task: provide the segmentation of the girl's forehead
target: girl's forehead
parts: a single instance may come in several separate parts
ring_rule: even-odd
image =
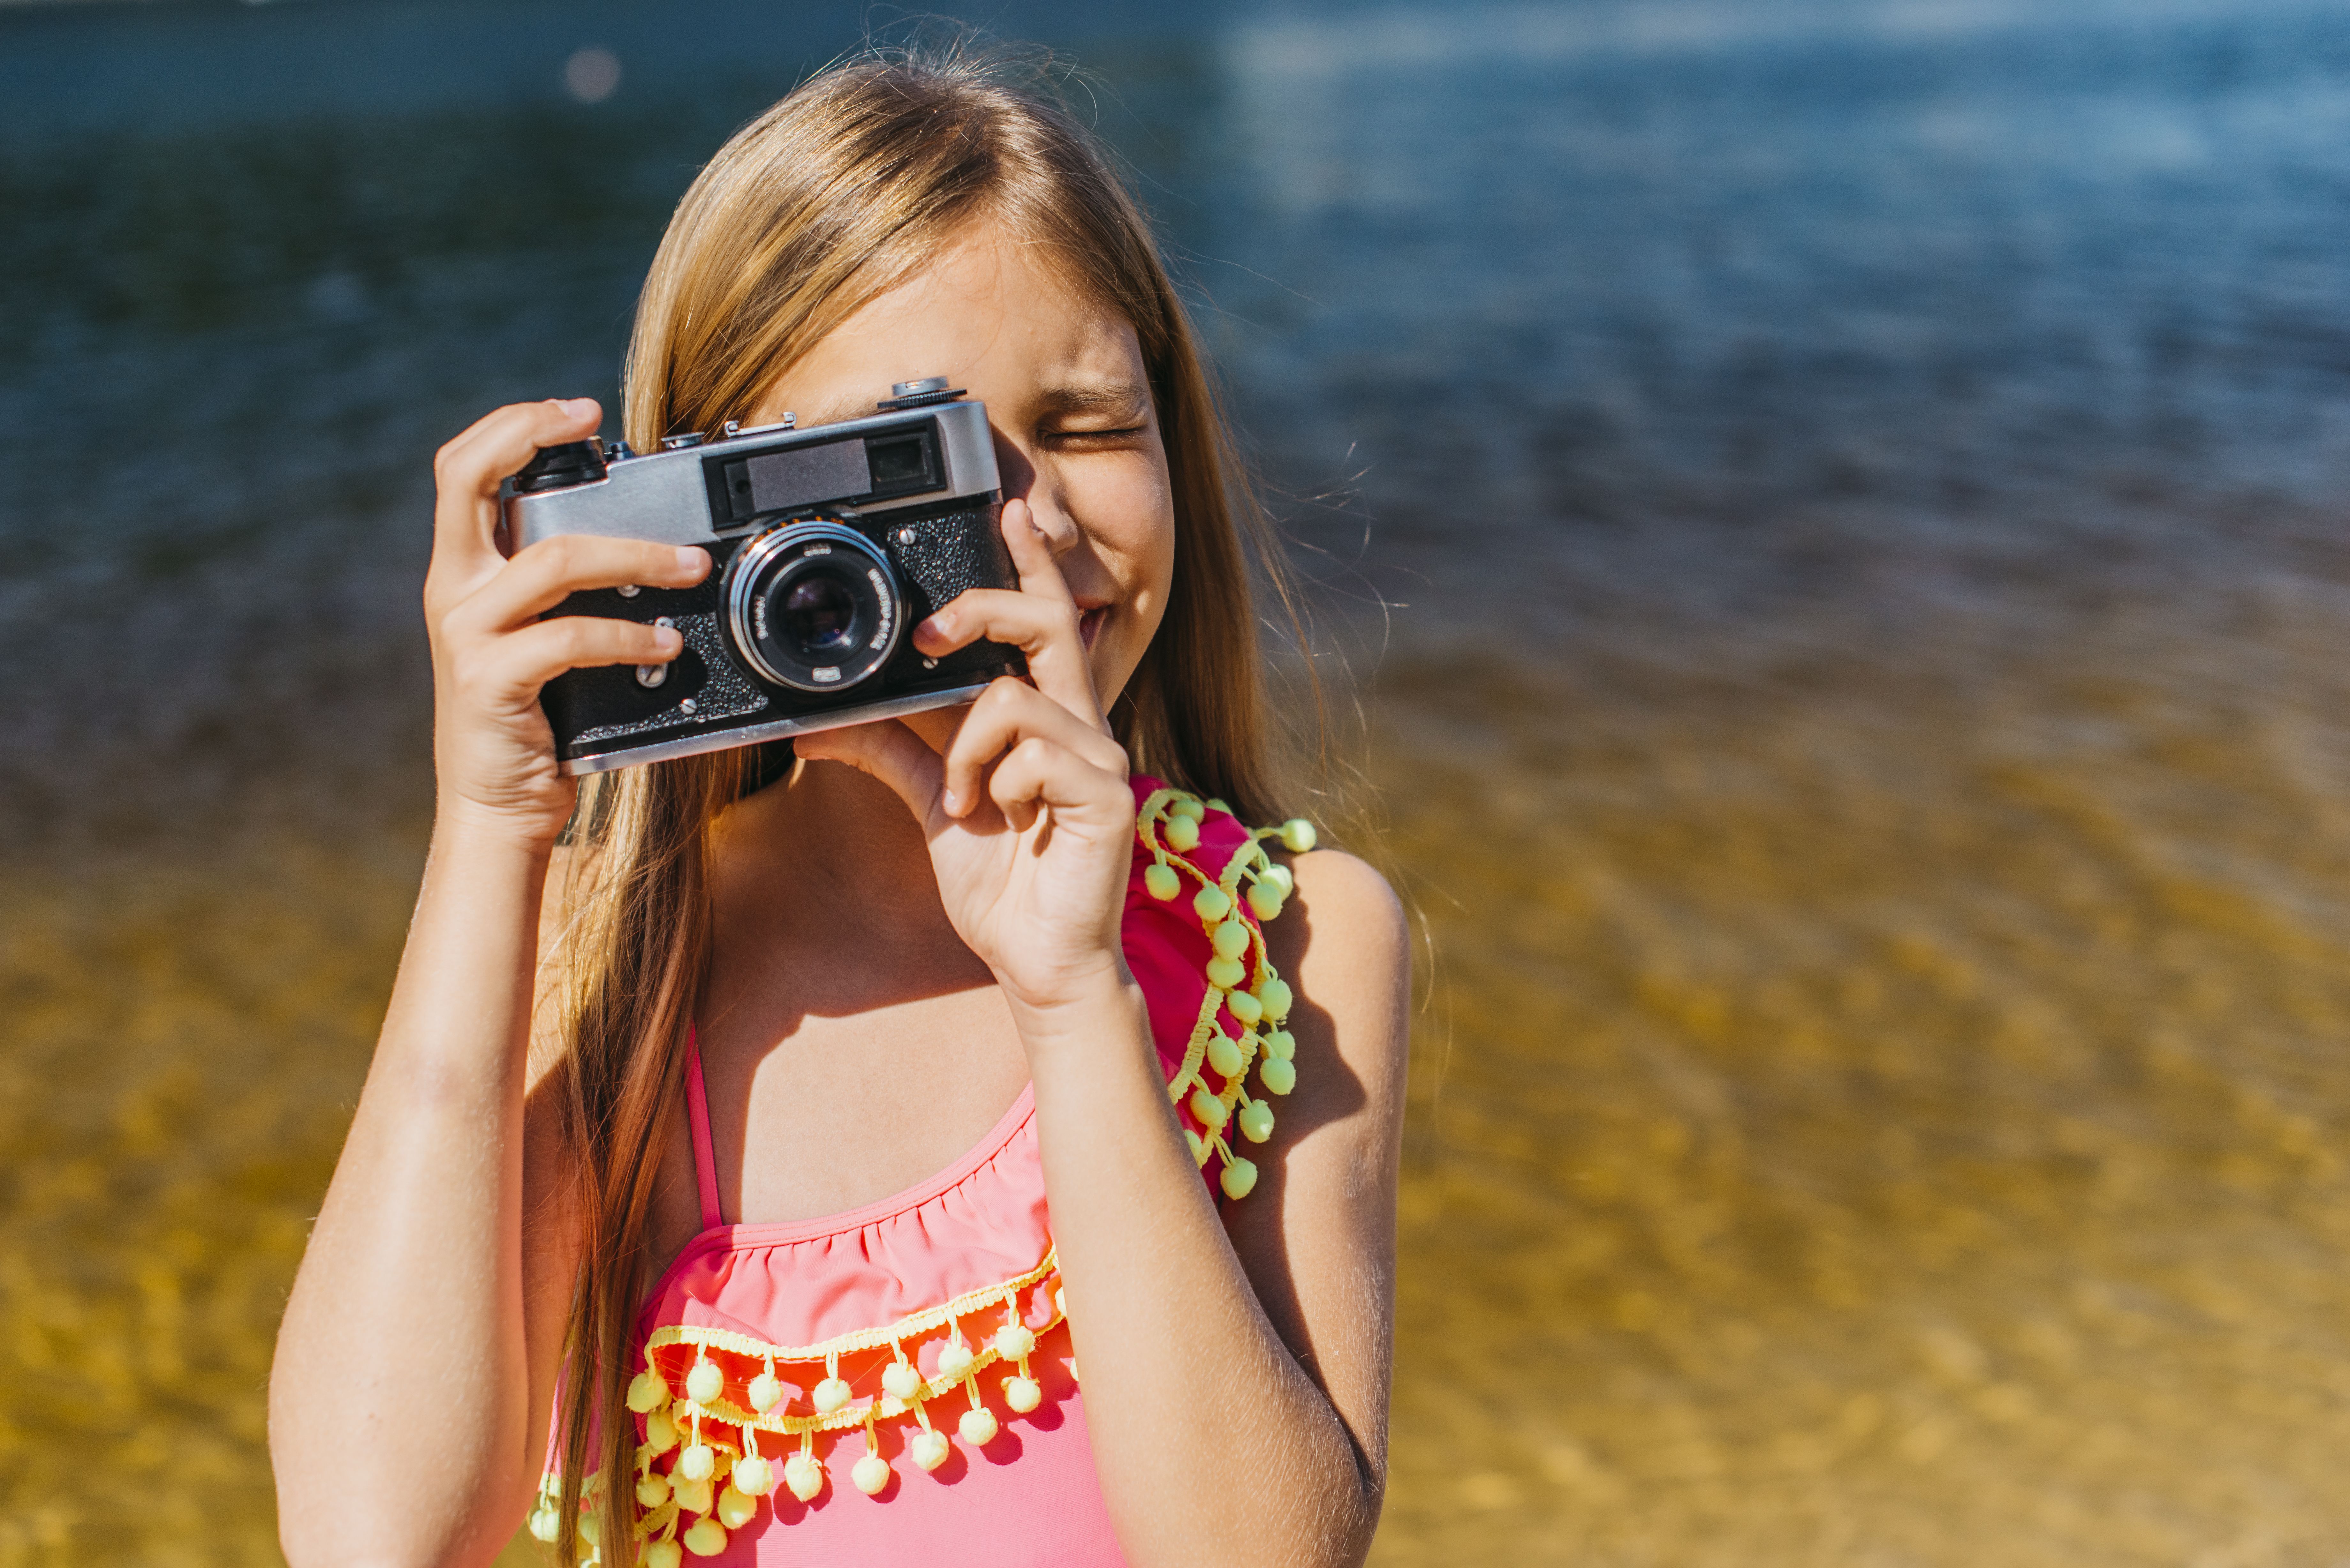
[[[1136,332],[1122,314],[1069,279],[1066,268],[995,230],[972,232],[908,279],[866,304],[793,365],[767,393],[753,415],[763,420],[791,409],[805,425],[858,416],[894,382],[942,375],[985,400],[1066,399],[1072,394],[1118,394],[1147,380]]]

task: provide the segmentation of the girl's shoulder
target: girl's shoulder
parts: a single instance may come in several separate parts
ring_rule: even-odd
[[[1375,1099],[1388,1085],[1399,1096],[1403,1080],[1411,977],[1411,939],[1407,911],[1387,878],[1366,859],[1336,847],[1319,847],[1279,857],[1291,871],[1295,888],[1293,906],[1264,931],[1270,955],[1311,1010],[1304,1023]]]

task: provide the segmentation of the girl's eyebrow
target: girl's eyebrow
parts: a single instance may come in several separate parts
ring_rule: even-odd
[[[1129,415],[1148,409],[1150,401],[1149,388],[1141,384],[1130,382],[1109,382],[1052,388],[1041,394],[1038,400],[1042,413],[1060,415],[1095,413]]]

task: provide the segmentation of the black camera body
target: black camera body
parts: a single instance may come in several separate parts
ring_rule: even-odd
[[[541,694],[563,772],[577,774],[738,746],[973,701],[993,678],[1025,670],[1017,649],[983,640],[934,660],[913,648],[911,628],[969,587],[1016,588],[1018,579],[1000,532],[1001,489],[984,408],[937,379],[899,384],[879,415],[798,431],[791,424],[668,438],[653,455],[586,441],[544,450],[502,489],[505,536],[514,550],[563,534],[606,535],[705,548],[714,559],[712,574],[691,590],[633,587],[574,594],[551,615],[608,617],[676,627],[685,646],[671,664],[572,670],[549,682]]]

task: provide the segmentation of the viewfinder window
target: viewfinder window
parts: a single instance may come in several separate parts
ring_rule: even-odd
[[[916,493],[939,486],[933,432],[929,428],[897,435],[868,439],[866,444],[873,494],[879,495]]]

